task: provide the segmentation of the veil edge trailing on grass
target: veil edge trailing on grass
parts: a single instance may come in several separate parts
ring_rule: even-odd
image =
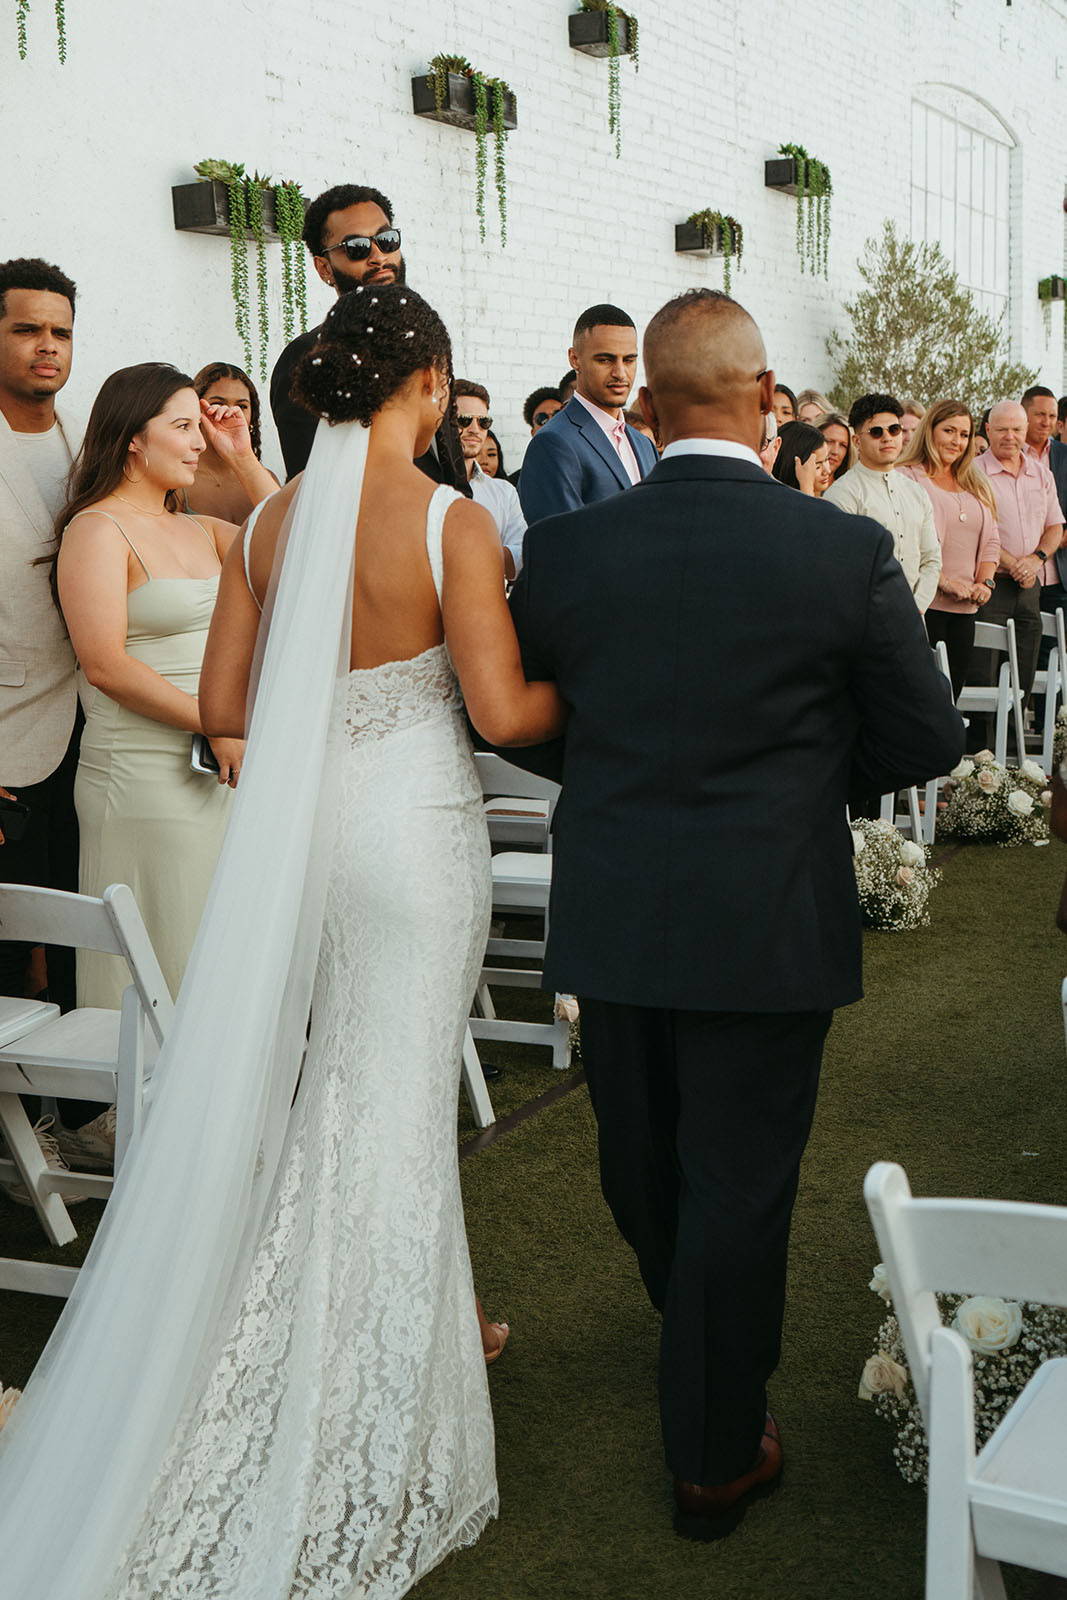
[[[258,674],[246,756],[227,834],[168,1037],[155,1070],[144,1128],[126,1160],[71,1298],[0,1441],[0,1588],[20,1600],[105,1600],[180,1420],[197,1399],[241,1296],[277,1170],[299,1072],[316,969],[336,816],[349,646],[355,530],[369,435],[359,424],[319,425],[308,466],[288,514],[257,649]]]

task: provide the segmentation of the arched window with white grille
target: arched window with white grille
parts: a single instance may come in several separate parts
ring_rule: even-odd
[[[911,235],[916,240],[939,243],[980,308],[997,320],[1007,312],[1010,289],[1011,194],[1013,139],[1003,124],[984,104],[964,92],[940,85],[925,85],[915,91],[912,107],[911,173]]]

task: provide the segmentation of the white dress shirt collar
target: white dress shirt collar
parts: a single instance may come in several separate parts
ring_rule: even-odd
[[[684,454],[695,454],[724,457],[743,461],[755,466],[761,470],[765,470],[756,451],[738,442],[707,437],[675,439],[662,450],[660,461]]]

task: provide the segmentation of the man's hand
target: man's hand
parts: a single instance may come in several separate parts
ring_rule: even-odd
[[[17,796],[0,785],[0,797],[13,801],[17,800]],[[1,828],[0,831],[0,846],[6,841]]]

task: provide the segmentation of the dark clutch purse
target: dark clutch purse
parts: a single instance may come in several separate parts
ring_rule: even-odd
[[[31,809],[27,804],[0,796],[0,830],[6,843],[18,843],[24,838],[31,814]]]

